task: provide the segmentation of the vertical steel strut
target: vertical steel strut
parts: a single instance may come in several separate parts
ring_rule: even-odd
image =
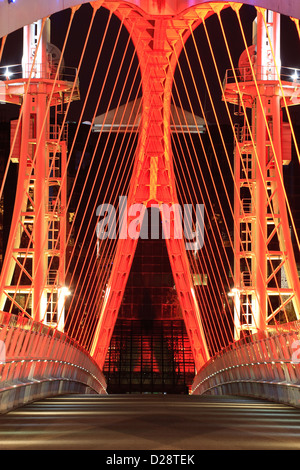
[[[300,286],[290,233],[283,178],[283,165],[291,162],[291,130],[288,123],[283,122],[282,108],[287,105],[299,104],[300,87],[291,76],[282,73],[280,57],[280,14],[258,8],[257,20],[254,24],[253,44],[241,57],[238,71],[231,71],[235,77],[234,83],[229,78],[228,72],[224,92],[226,100],[238,106],[238,113],[243,120],[236,125],[235,172],[236,189],[235,194],[235,284],[234,288],[235,320],[237,330],[236,339],[239,339],[241,330],[246,330],[252,333],[263,330],[277,321],[285,322],[300,317]],[[289,303],[293,304],[293,316],[285,311]]]
[[[52,64],[50,50],[50,19],[45,19],[25,27],[23,31],[23,60],[20,69],[11,68],[11,76],[5,82],[5,86],[0,97],[1,101],[18,104],[21,108],[19,121],[12,122],[11,135],[12,146],[11,153],[11,161],[18,164],[19,171],[15,204],[10,233],[0,279],[0,310],[7,310],[33,316],[35,320],[50,324],[62,330],[64,326],[65,276],[67,183],[66,176],[67,134],[60,126],[57,119],[58,110],[63,108],[63,100],[70,100],[73,83],[67,80],[62,80],[61,75],[64,71],[57,72],[57,64]],[[55,108],[55,119],[50,122],[50,108]],[[78,86],[76,86],[73,99],[78,99]]]
[[[189,31],[190,21],[172,21],[172,19],[160,17],[150,21],[137,15],[133,10],[129,15],[127,10],[125,22],[131,28],[131,21],[136,21],[134,42],[139,56],[143,90],[143,109],[138,148],[128,199],[128,208],[136,204],[140,206],[140,212],[138,233],[141,229],[146,208],[154,205],[160,208],[164,233],[170,234],[166,241],[172,271],[182,311],[194,356],[195,364],[197,371],[210,358],[195,293],[184,241],[174,236],[176,228],[176,215],[170,219],[168,217],[171,206],[178,203],[172,157],[170,126],[170,113],[173,76],[179,51],[182,45],[182,35]],[[105,300],[102,307],[91,352],[99,365],[103,367],[134,256],[140,233],[136,237],[118,240],[117,250],[110,279],[107,286]],[[128,228],[137,216],[128,214],[126,222]],[[177,47],[177,54],[173,54]]]

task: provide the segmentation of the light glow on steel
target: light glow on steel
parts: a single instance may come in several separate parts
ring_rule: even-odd
[[[282,144],[294,142],[298,160],[300,155],[288,108],[300,104],[300,86],[298,72],[283,74],[280,57],[280,15],[257,8],[256,62],[250,54],[241,15],[242,4],[223,2],[206,4],[181,14],[174,23],[169,16],[153,20],[151,15],[120,3],[113,13],[110,9],[85,95],[81,99],[81,107],[74,134],[69,140],[65,126],[68,122],[71,103],[80,99],[79,75],[88,51],[90,36],[103,2],[92,3],[93,10],[72,80],[63,73],[63,62],[77,9],[72,9],[58,63],[48,62],[50,22],[46,19],[24,29],[24,69],[16,84],[12,67],[5,65],[1,72],[8,82],[0,90],[0,101],[20,106],[20,118],[13,122],[10,162],[18,165],[19,173],[15,210],[0,282],[1,309],[8,305],[9,314],[16,308],[22,319],[31,315],[40,322],[52,324],[63,332],[67,324],[69,334],[87,348],[102,370],[120,309],[146,211],[153,204],[163,208],[161,221],[164,231],[171,234],[166,241],[170,264],[182,314],[190,340],[197,371],[201,370],[216,353],[234,342],[256,333],[264,334],[271,328],[275,328],[280,317],[288,325],[291,306],[296,317],[300,318],[300,286],[290,233],[290,222],[298,249],[300,242],[283,178],[283,166],[291,163],[291,155]],[[197,198],[205,201],[209,215],[208,236],[201,253],[188,254],[184,241],[175,236],[176,220],[166,216],[167,210],[176,205]],[[129,207],[137,210],[127,212],[125,221],[133,236],[98,241],[98,258],[95,254],[93,220],[87,222],[89,209],[103,199],[113,206],[125,189],[128,194]],[[98,92],[95,109],[76,160],[76,170],[72,176],[74,183],[68,194],[67,178],[81,124],[92,96],[92,86],[107,43],[112,20],[120,21]],[[237,66],[223,18],[223,8],[233,13],[245,51],[247,73]],[[223,81],[209,28],[213,14],[218,26],[224,53],[231,67]],[[235,144],[235,160],[233,168],[217,107],[221,95]],[[287,366],[284,361],[254,361],[231,365],[209,375],[210,380],[219,374],[259,366]],[[219,135],[220,147],[216,146],[198,82],[200,75]],[[209,73],[197,42],[198,27],[206,42],[212,65]],[[70,206],[81,171],[86,171],[81,193],[69,218]],[[110,79],[125,31],[127,39],[114,80]],[[95,122],[104,100],[108,102],[99,128]],[[195,284],[197,276],[209,273],[207,285]],[[220,90],[216,93],[209,80],[212,70]],[[193,62],[190,57],[187,42],[188,36],[194,49]],[[50,124],[51,108],[55,110],[56,124]],[[235,255],[235,269],[231,267],[229,251]],[[96,134],[96,140],[91,151],[88,143]],[[111,95],[106,96],[106,87],[112,82]],[[2,39],[0,54],[1,59],[6,46]],[[65,287],[67,274],[71,279],[70,288]],[[222,171],[223,162],[228,163],[227,174]],[[288,122],[282,121],[282,110],[286,113]],[[109,140],[115,131],[117,137],[113,142]],[[287,287],[283,287],[283,273],[286,277]],[[155,371],[159,372],[159,365],[153,361]],[[61,365],[72,366],[69,362],[59,361]],[[81,267],[77,281],[74,273]],[[128,126],[123,121],[129,114]],[[234,115],[232,106],[239,107]],[[71,256],[66,260],[67,249]]]

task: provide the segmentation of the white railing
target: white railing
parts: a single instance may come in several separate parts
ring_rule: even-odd
[[[67,393],[87,393],[106,394],[106,382],[101,370],[88,353],[76,342],[63,333],[49,327],[26,318],[20,317],[6,313],[0,312],[0,413],[4,413],[30,402],[40,399]]]
[[[282,82],[288,82],[300,85],[300,69],[298,69],[287,67],[263,66],[253,66],[253,70],[249,67],[244,68],[230,69],[227,70],[223,84],[225,88],[225,86],[237,82],[247,82],[264,80],[273,81],[279,81],[279,77]]]
[[[251,396],[266,399],[280,403],[284,403],[300,408],[300,326],[298,321],[284,326],[280,326],[280,331],[276,330],[259,333],[233,344],[213,358],[200,370],[195,379],[192,388],[192,394],[231,395]]]
[[[77,68],[71,67],[61,66],[57,74],[57,68],[50,67],[43,64],[35,64],[34,66],[31,64],[17,64],[13,65],[5,65],[0,67],[0,81],[17,80],[26,78],[37,79],[45,79],[52,80],[56,79],[70,82],[74,82],[76,78],[77,74]]]

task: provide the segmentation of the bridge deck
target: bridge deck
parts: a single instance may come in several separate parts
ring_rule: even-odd
[[[221,449],[245,450],[264,449],[300,449],[300,410],[286,406],[263,401],[232,397],[166,396],[134,395],[120,396],[73,395],[45,400],[22,408],[0,417],[0,449],[41,450],[47,449],[54,450],[148,450],[155,451],[164,450],[177,451]]]

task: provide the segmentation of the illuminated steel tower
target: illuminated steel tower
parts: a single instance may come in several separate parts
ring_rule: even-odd
[[[146,208],[154,205],[160,209],[162,224],[165,236],[170,262],[183,316],[190,341],[197,371],[210,359],[200,312],[196,297],[184,240],[176,235],[178,214],[169,210],[178,203],[178,197],[176,192],[171,143],[170,118],[171,95],[174,73],[180,52],[192,28],[201,21],[201,15],[205,17],[210,9],[202,9],[198,19],[173,20],[168,17],[149,18],[141,16],[139,12],[120,6],[118,10],[120,16],[130,31],[134,31],[133,38],[139,57],[143,89],[143,111],[138,146],[128,199],[128,212],[125,221],[125,228],[119,241],[111,276],[106,291],[105,299],[102,307],[91,353],[99,365],[103,367],[126,286],[137,244]],[[127,229],[132,223],[136,223],[137,234],[135,238],[127,235]],[[171,219],[167,216],[171,213]]]
[[[18,164],[18,179],[17,190],[10,234],[0,280],[1,301],[0,310],[9,310],[32,316],[35,320],[47,323],[62,329],[64,324],[64,308],[66,291],[65,280],[66,226],[67,187],[66,180],[67,135],[66,128],[59,125],[58,114],[63,112],[64,105],[72,99],[78,99],[78,85],[61,64],[59,53],[50,43],[50,19],[44,19],[23,28],[23,58],[21,67],[8,67],[6,80],[2,85],[0,98],[2,102],[12,103],[20,106],[20,120],[11,123],[11,140],[12,144],[10,157],[12,162]]]
[[[258,15],[253,27],[253,45],[244,52],[240,58],[239,69],[228,71],[224,92],[225,100],[235,105],[236,113],[243,122],[236,125],[235,167],[235,283],[233,291],[235,310],[235,323],[237,327],[237,340],[242,329],[253,333],[265,329],[276,321],[278,315],[285,315],[284,321],[290,320],[284,309],[292,302],[296,319],[300,317],[300,284],[292,246],[283,178],[283,166],[291,162],[291,127],[283,119],[283,107],[300,104],[300,85],[296,78],[292,69],[281,68],[280,51],[280,14],[258,8]]]

